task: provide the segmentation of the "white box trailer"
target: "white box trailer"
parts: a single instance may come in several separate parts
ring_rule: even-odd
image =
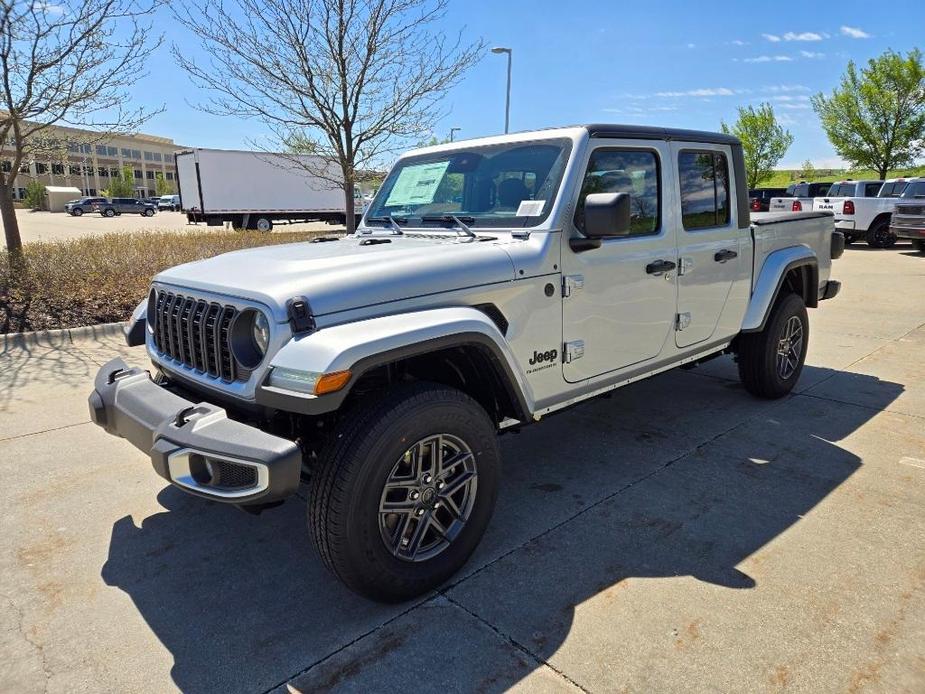
[[[333,224],[344,224],[346,220],[343,188],[313,174],[298,162],[311,162],[316,171],[323,166],[330,172],[328,178],[336,180],[341,177],[336,165],[325,164],[319,157],[287,155],[262,152],[197,148],[175,154],[181,208],[191,222],[205,222],[210,226],[219,226],[229,222],[237,228],[270,231],[276,222],[324,221]],[[361,201],[357,201],[356,216],[361,214]]]

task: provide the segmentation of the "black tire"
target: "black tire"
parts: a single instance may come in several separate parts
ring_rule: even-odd
[[[71,212],[72,216],[78,216],[76,217],[82,216],[83,212],[84,211],[80,208],[74,208]]]
[[[267,217],[258,217],[253,223],[253,228],[258,231],[262,233],[267,233],[272,232],[273,224],[271,219]]]
[[[912,242],[914,249],[921,253],[925,253],[925,239],[913,239]]]
[[[144,216],[149,217],[153,217],[155,213],[154,210],[150,209],[146,209],[143,213]]]
[[[109,209],[105,209],[103,212],[104,216],[111,218],[115,216],[115,210],[114,210],[110,208]]]
[[[756,333],[745,333],[740,336],[738,348],[738,367],[740,378],[747,391],[757,398],[776,399],[789,394],[799,379],[804,364],[809,335],[809,328],[807,312],[802,298],[792,292],[779,297],[770,315],[763,331]],[[780,345],[787,329],[792,326],[791,319],[797,320],[801,327],[799,354],[787,356],[787,362],[796,361],[792,371],[782,373],[778,361]]]
[[[890,230],[889,225],[889,221],[885,219],[881,219],[873,224],[867,233],[867,242],[870,247],[875,248],[889,248],[896,244],[896,236]]]
[[[419,382],[396,386],[379,397],[362,403],[348,413],[314,468],[309,486],[308,521],[310,536],[325,565],[349,588],[371,599],[386,602],[402,602],[441,585],[463,566],[480,540],[491,518],[499,484],[500,460],[495,427],[483,409],[465,393],[439,384]],[[389,548],[382,525],[398,514],[382,513],[381,506],[386,500],[385,484],[403,464],[408,464],[410,479],[426,480],[424,461],[414,470],[408,454],[415,444],[437,434],[464,444],[472,454],[465,458],[474,465],[476,487],[468,486],[462,498],[468,511],[464,524],[444,524],[444,531],[456,533],[449,543],[437,539],[436,555],[417,560],[398,557],[397,548],[419,523],[414,516],[423,509],[409,511],[397,535],[399,541]],[[428,517],[450,513],[447,503],[440,510],[432,506],[442,498],[434,489],[439,483],[431,480]],[[423,490],[419,501],[411,502],[413,491],[401,503],[425,504]],[[409,488],[419,482],[407,482]]]

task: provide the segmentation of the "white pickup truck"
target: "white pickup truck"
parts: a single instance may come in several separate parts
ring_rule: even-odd
[[[813,201],[815,197],[827,194],[831,184],[827,182],[817,182],[811,183],[801,182],[788,186],[786,195],[782,197],[772,198],[769,205],[769,212],[774,213],[799,212],[809,211],[813,210]]]
[[[812,210],[816,211],[833,212],[835,217],[835,227],[845,235],[846,243],[850,243],[856,240],[865,239],[871,248],[887,248],[896,243],[896,236],[890,229],[890,219],[897,199],[908,179],[895,179],[886,181],[846,181],[834,183],[827,196],[814,199]],[[880,196],[882,189],[886,194]]]
[[[99,370],[89,401],[93,422],[140,448],[160,476],[187,493],[259,512],[294,496],[302,480],[307,484],[309,534],[323,562],[350,587],[377,600],[402,601],[438,587],[463,565],[487,528],[498,494],[502,460],[495,434],[536,423],[581,401],[676,367],[733,353],[745,390],[761,398],[780,398],[792,390],[803,368],[810,332],[808,310],[835,296],[841,285],[831,277],[832,259],[840,256],[845,244],[828,213],[808,212],[751,221],[742,144],[730,135],[649,127],[599,124],[505,135],[422,148],[399,158],[353,236],[246,250],[170,268],[157,275],[126,331],[129,345],[145,345],[153,374],[115,358]],[[573,467],[582,465],[578,439]]]

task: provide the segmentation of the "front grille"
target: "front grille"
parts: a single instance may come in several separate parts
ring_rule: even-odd
[[[211,464],[214,476],[210,483],[213,486],[228,488],[247,488],[256,486],[257,482],[257,470],[253,466],[237,464],[229,462],[210,459]]]
[[[230,347],[230,326],[238,311],[234,307],[166,291],[158,291],[155,305],[153,333],[157,351],[167,358],[203,373],[231,382],[239,378]]]

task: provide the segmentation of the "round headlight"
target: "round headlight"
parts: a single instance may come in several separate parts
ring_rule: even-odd
[[[260,311],[256,309],[244,309],[235,319],[231,327],[230,341],[233,354],[238,363],[246,369],[252,369],[258,366],[265,355],[269,345],[270,333],[270,326],[267,317]]]
[[[261,356],[265,354],[269,346],[270,332],[269,321],[263,313],[258,311],[255,316],[253,323],[253,337],[255,345]]]

